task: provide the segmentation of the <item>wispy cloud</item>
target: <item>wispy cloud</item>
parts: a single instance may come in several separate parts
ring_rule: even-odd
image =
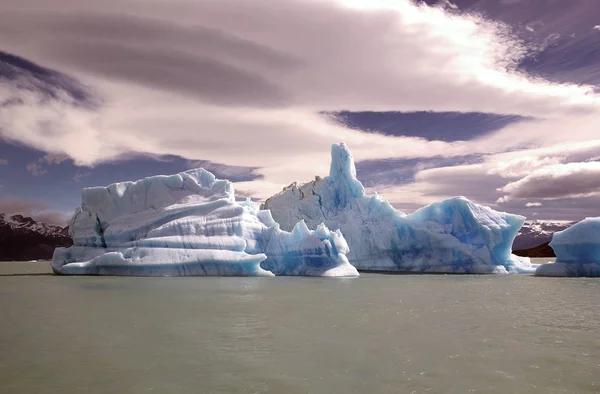
[[[69,159],[69,155],[61,154],[50,153],[45,155],[39,159],[35,162],[29,163],[26,167],[28,171],[34,176],[42,176],[48,173],[47,165],[48,166],[61,163]]]
[[[78,181],[79,181],[82,179],[91,175],[91,173],[90,171],[86,172],[79,170],[77,170],[73,177],[73,180]]]
[[[33,163],[29,163],[26,167],[28,172],[29,172],[34,176],[41,176],[47,174],[48,171],[43,167],[43,165],[37,162],[31,162]]]

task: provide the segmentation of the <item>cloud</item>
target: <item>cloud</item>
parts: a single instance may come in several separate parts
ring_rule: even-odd
[[[99,104],[88,88],[75,79],[63,74],[47,68],[42,67],[23,58],[1,51],[0,52],[0,81],[11,84],[21,89],[35,91],[46,100],[71,101],[75,102],[79,106],[85,106],[89,108],[94,108]],[[18,98],[7,99],[0,103],[3,106],[23,104]]]
[[[247,181],[264,178],[263,176],[256,172],[260,169],[256,167],[233,166],[215,163],[204,160],[191,160],[186,163],[186,167],[190,169],[195,168],[203,168],[213,173],[218,178],[227,179],[233,182]]]
[[[471,15],[457,15],[440,8],[414,4],[409,1],[373,0],[369,1],[343,0],[302,1],[298,0],[268,0],[252,4],[237,0],[195,2],[182,0],[176,6],[164,1],[141,5],[134,2],[110,0],[106,6],[121,10],[119,14],[104,13],[93,3],[70,2],[70,13],[54,13],[58,0],[25,11],[16,2],[7,6],[0,19],[7,34],[0,42],[26,55],[81,76],[91,76],[184,94],[207,103],[233,107],[287,108],[298,107],[313,110],[449,110],[538,115],[588,109],[599,104],[590,87],[553,83],[528,78],[514,70],[527,51],[522,44],[514,39],[506,26]],[[227,11],[236,8],[236,14]],[[276,19],[272,10],[278,10]]]
[[[27,171],[31,173],[34,176],[41,176],[47,174],[48,171],[41,164],[37,162],[31,162],[33,163],[29,163],[26,167]]]
[[[412,168],[414,184],[385,186],[393,202],[408,201],[413,205],[450,195],[463,194],[478,201],[494,203],[500,196],[496,190],[547,166],[578,160],[575,156],[599,147],[596,126],[600,120],[600,99],[591,85],[556,83],[522,73],[517,68],[529,49],[514,37],[507,26],[476,15],[459,15],[455,11],[403,1],[379,0],[265,0],[257,3],[238,0],[157,2],[145,3],[115,0],[99,3],[68,0],[5,0],[0,15],[0,44],[6,51],[20,55],[77,80],[96,98],[97,106],[81,105],[63,84],[28,71],[19,81],[41,80],[57,99],[48,100],[48,94],[13,83],[0,84],[0,101],[12,104],[0,106],[0,137],[55,154],[68,155],[78,165],[89,166],[138,154],[175,155],[238,168],[227,172],[242,190],[256,191],[255,197],[264,198],[295,180],[305,180],[328,173],[330,144],[341,141],[348,143],[358,161],[387,159],[402,160],[482,156],[482,163],[435,169]],[[341,111],[444,111],[489,113],[537,119],[513,123],[480,136],[444,141],[408,136],[385,135],[354,130],[321,113]],[[52,163],[36,162],[42,172]]]
[[[43,210],[47,208],[46,204],[39,202],[35,202],[17,199],[0,199],[0,212],[9,214],[24,213],[30,214],[34,211]]]
[[[50,153],[38,159],[36,162],[29,163],[25,168],[34,176],[40,176],[44,175],[48,173],[46,166],[50,165],[59,164],[69,159],[69,156],[62,154],[58,154]]]
[[[415,181],[416,174],[425,170],[433,168],[458,166],[468,164],[475,164],[481,162],[480,156],[476,155],[449,158],[409,159],[395,159],[373,160],[360,161],[356,162],[357,176],[361,181],[365,187],[385,187],[403,184],[408,184]]]
[[[511,199],[532,198],[553,199],[569,197],[586,196],[600,192],[600,162],[589,162],[585,163],[578,163],[558,164],[545,167],[538,170],[515,182],[511,182],[498,190],[508,194],[501,198],[500,202],[507,201]]]
[[[0,158],[0,165],[8,165],[8,160]]]
[[[448,0],[441,0],[440,2],[442,5],[454,10],[458,9],[458,6],[453,3],[452,3]]]
[[[60,212],[43,212],[33,216],[34,220],[40,221],[44,223],[55,225],[63,227],[68,225],[71,218],[71,214]]]
[[[46,164],[50,165],[55,164],[59,164],[69,159],[69,156],[64,154],[57,154],[49,153],[42,157],[39,161]]]
[[[456,196],[465,196],[473,201],[497,208],[495,201],[501,194],[495,190],[505,185],[505,180],[498,176],[487,175],[487,168],[484,163],[475,163],[424,169],[415,174],[413,183],[394,185],[377,185],[366,188],[368,192],[376,191],[383,197],[389,200],[391,204],[402,211],[409,212],[431,203]]]
[[[323,153],[332,142],[343,140],[355,147],[357,157],[364,158],[467,155],[469,147],[414,138],[366,138],[314,113],[327,109],[461,110],[551,116],[596,108],[597,97],[586,87],[529,79],[513,70],[522,55],[522,44],[512,39],[505,26],[472,16],[450,15],[443,10],[405,2],[367,2],[333,1],[312,2],[288,1],[266,1],[251,5],[235,1],[193,3],[185,1],[166,8],[159,2],[140,9],[130,3],[111,0],[123,12],[118,15],[102,13],[94,4],[70,3],[71,11],[63,15],[53,12],[50,3],[25,13],[16,2],[7,7],[9,34],[0,39],[21,52],[83,78],[107,104],[97,112],[75,107],[75,102],[46,102],[29,92],[11,92],[26,104],[4,109],[5,137],[47,151],[67,154],[82,166],[120,158],[133,151],[157,154],[177,154],[240,166],[265,167],[284,161],[304,162],[320,144]],[[263,79],[282,93],[275,95],[236,79],[237,69]],[[226,12],[226,4],[237,6],[248,15],[241,21]],[[282,14],[274,19],[262,7],[281,7]],[[201,66],[208,61],[219,65],[216,71]],[[354,56],[358,51],[371,60],[367,64]],[[238,80],[232,87],[211,84]],[[100,59],[88,52],[103,53]]]
[[[73,177],[73,180],[78,181],[80,181],[82,178],[87,177],[91,175],[91,172],[84,172],[78,169]]]
[[[50,207],[44,203],[19,199],[0,199],[0,213],[4,213],[10,215],[20,214],[21,215],[31,217],[36,220],[42,221],[42,222],[61,226],[65,226],[70,218],[70,214],[50,210]]]
[[[551,165],[560,163],[566,158],[562,157],[544,157],[542,158],[534,156],[525,156],[513,159],[507,162],[501,162],[496,166],[489,170],[489,174],[495,174],[505,178],[523,177],[538,169]]]
[[[531,182],[535,174],[555,174],[556,170],[568,164],[567,168],[574,168],[599,165],[593,161],[598,156],[599,142],[590,141],[554,145],[545,148],[529,149],[481,156],[478,163],[440,161],[442,167],[424,169],[416,172],[412,183],[380,184],[371,184],[368,191],[377,191],[399,209],[410,211],[429,203],[458,195],[463,195],[475,201],[500,210],[505,210],[531,217],[531,207],[536,207],[538,216],[549,219],[560,219],[577,220],[589,215],[597,209],[594,204],[599,202],[600,198],[593,190],[593,186],[587,189],[585,185],[595,176],[592,170],[585,175],[579,171],[562,171],[560,179],[541,179],[538,184]],[[503,189],[514,182],[534,191],[517,198]],[[540,199],[544,202],[523,203],[530,198]]]

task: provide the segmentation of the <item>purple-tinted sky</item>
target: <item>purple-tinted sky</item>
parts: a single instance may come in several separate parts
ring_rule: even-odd
[[[153,1],[109,0],[100,4],[70,0],[4,0],[0,6],[0,212],[30,214],[51,222],[63,222],[80,202],[81,188],[165,173],[175,173],[198,165],[234,182],[239,193],[262,200],[293,181],[305,181],[327,173],[331,143],[345,141],[356,157],[358,177],[370,191],[377,191],[406,212],[441,198],[462,195],[495,208],[542,219],[577,219],[600,214],[600,9],[596,0],[481,0],[412,2],[407,0],[277,0]]]

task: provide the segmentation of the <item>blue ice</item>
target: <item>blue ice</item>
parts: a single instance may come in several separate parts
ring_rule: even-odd
[[[376,194],[367,197],[364,187],[357,178],[353,157],[344,143],[332,145],[330,176],[301,185],[294,183],[266,201],[263,207],[269,210],[282,229],[289,230],[300,220],[304,220],[310,229],[322,223],[332,229],[341,230],[350,248],[347,256],[351,264],[360,270],[442,273],[533,273],[537,265],[531,264],[529,259],[516,256],[511,253],[512,242],[525,221],[524,217],[497,211],[474,203],[463,197],[457,197],[432,204],[407,215],[393,208],[387,201]]]
[[[551,276],[600,277],[600,217],[586,219],[562,231],[554,233],[552,240],[550,244],[556,255],[556,259],[555,263],[541,264],[534,274],[540,276]]]
[[[104,187],[87,188],[83,190],[81,207],[76,210],[71,222],[70,230],[75,246],[68,248],[59,248],[55,251],[52,262],[54,273],[70,275],[196,276],[201,275],[268,276],[279,275],[344,276],[358,276],[357,270],[349,264],[345,255],[348,251],[347,243],[339,231],[332,232],[323,225],[311,230],[300,220],[291,233],[281,230],[268,211],[262,211],[251,201],[239,202],[235,200],[233,185],[229,181],[216,179],[213,174],[203,169],[196,169],[169,176],[154,176],[134,182],[123,182]]]

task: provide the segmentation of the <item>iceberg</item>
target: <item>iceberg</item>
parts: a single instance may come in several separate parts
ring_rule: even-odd
[[[525,217],[495,211],[490,208],[476,204],[463,197],[453,198],[424,207],[409,215],[396,210],[384,199],[376,194],[367,197],[364,187],[357,178],[353,158],[347,146],[343,143],[332,145],[332,159],[329,176],[301,185],[294,183],[264,202],[263,209],[269,209],[283,230],[291,229],[297,221],[304,220],[310,229],[323,222],[331,229],[341,230],[350,248],[347,258],[360,271],[385,271],[439,273],[533,273],[537,267],[528,259],[511,254],[512,242],[525,221]]]
[[[340,231],[330,231],[324,224],[311,231],[302,220],[296,224],[291,232],[282,231],[268,211],[260,210],[258,205],[249,200],[236,202],[232,182],[220,180],[204,169],[195,169],[168,176],[154,176],[134,182],[122,182],[103,187],[87,188],[83,190],[81,207],[77,209],[71,221],[70,233],[75,246],[56,249],[51,264],[53,271],[58,274],[75,275],[191,276],[206,275],[264,276],[283,275],[337,276],[358,276],[358,271],[347,261],[348,246]]]
[[[535,276],[557,276],[561,277],[565,276],[578,277],[600,277],[600,217],[588,218],[562,231],[554,233],[550,245],[554,251],[557,257],[555,262],[540,265],[535,272]]]

